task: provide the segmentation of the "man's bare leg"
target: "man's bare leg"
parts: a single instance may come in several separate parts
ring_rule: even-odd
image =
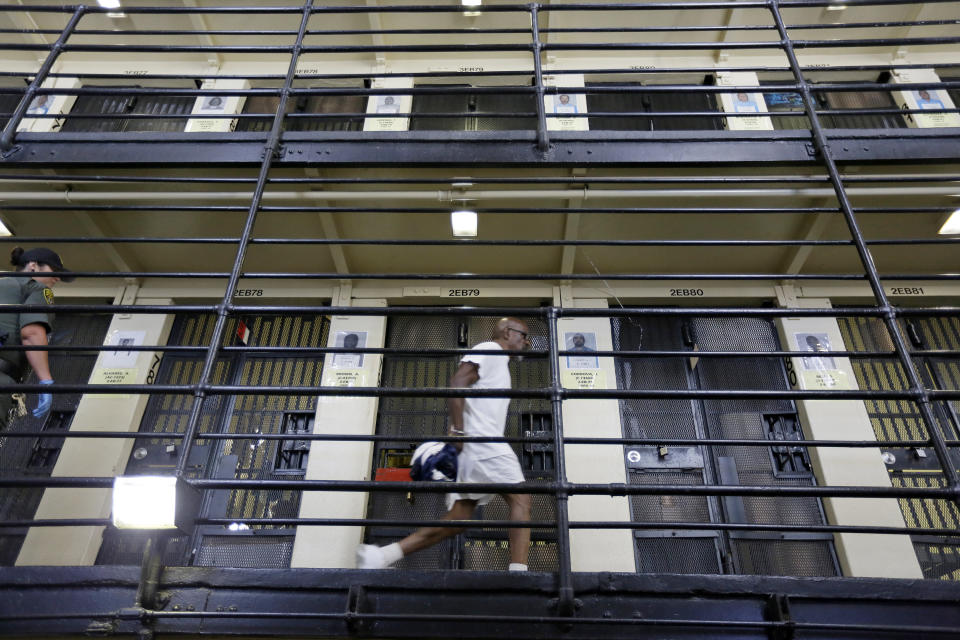
[[[529,528],[509,528],[510,558],[511,564],[527,565],[531,532]],[[509,517],[511,521],[518,522],[529,521],[531,510],[531,498],[529,494],[506,494],[504,497],[509,507]]]
[[[465,529],[454,527],[423,527],[398,542],[405,556],[417,551],[434,545],[448,537],[461,533]],[[455,502],[451,510],[442,518],[446,520],[468,520],[472,517],[477,505],[477,500],[462,499]]]

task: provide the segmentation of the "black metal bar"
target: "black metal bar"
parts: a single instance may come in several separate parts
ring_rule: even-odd
[[[550,376],[550,402],[553,427],[555,469],[554,476],[557,526],[558,530],[557,545],[558,569],[558,613],[562,616],[573,616],[575,612],[575,599],[571,575],[572,569],[569,530],[569,522],[567,481],[562,409],[563,387],[560,377],[559,358],[556,354],[558,348],[557,311],[556,307],[551,307],[547,316],[547,321]]]
[[[917,400],[921,394],[914,390],[891,390],[875,391],[853,390],[795,390],[781,391],[762,389],[714,390],[692,390],[680,389],[658,390],[563,389],[562,399],[776,399],[840,399],[855,400],[882,399]],[[198,384],[188,385],[113,384],[57,384],[51,385],[29,384],[1,384],[0,391],[79,393],[116,394],[143,393],[161,395],[205,394],[209,395],[344,396],[344,387],[319,386],[231,385]],[[353,397],[421,397],[428,398],[471,397],[497,397],[550,399],[551,388],[509,389],[455,389],[440,387],[350,387],[349,395]],[[928,398],[947,399],[960,399],[960,390],[938,391],[926,391]]]
[[[408,348],[376,347],[354,348],[332,347],[250,346],[226,346],[220,348],[220,353],[243,353],[251,355],[295,355],[352,354],[415,355],[423,358],[457,356],[467,353],[503,353],[484,350],[454,349],[430,349],[416,350]],[[13,351],[17,352],[40,351],[59,353],[85,353],[119,350],[117,345],[50,345],[36,346],[14,345],[0,347],[0,351]],[[783,350],[767,351],[733,351],[697,351],[697,358],[763,358],[804,357],[807,352]],[[637,359],[678,358],[689,359],[689,351],[651,350],[638,351],[608,350],[599,350],[591,353],[599,357],[621,357]],[[194,354],[206,351],[208,347],[181,345],[131,345],[123,347],[123,351]],[[892,359],[898,357],[894,351],[862,351],[828,350],[816,352],[820,358],[834,357]],[[921,356],[960,357],[960,350],[912,350],[911,354]],[[548,351],[524,351],[524,356],[528,358],[540,358],[549,356]],[[560,356],[577,355],[577,351],[561,350],[556,353]]]
[[[820,316],[839,317],[882,317],[883,311],[873,307],[812,308],[732,307],[698,306],[694,307],[616,307],[595,309],[577,308],[559,308],[558,312],[564,317],[682,316],[729,317],[816,317]],[[349,307],[325,305],[250,305],[232,304],[228,310],[233,314],[276,315],[287,313],[310,314],[348,314],[370,316],[404,316],[419,315],[430,316],[443,315],[466,316],[472,315],[492,317],[507,313],[511,315],[525,315],[542,317],[545,307],[494,307],[431,306],[373,307]],[[161,305],[57,304],[57,313],[147,313],[216,313],[217,305]],[[960,307],[945,307],[905,308],[894,309],[898,315],[947,315],[960,313]],[[45,305],[23,305],[5,305],[5,310],[23,312],[40,312],[50,309]]]
[[[550,146],[546,120],[544,100],[545,90],[543,79],[541,55],[543,47],[540,39],[539,20],[539,4],[531,3],[529,7],[531,22],[532,50],[534,73],[537,125],[537,148],[542,153],[546,153]]]
[[[87,7],[80,5],[74,10],[70,19],[55,43],[49,48],[49,52],[40,68],[27,88],[25,93],[10,119],[6,124],[0,137],[0,153],[5,154],[13,149],[17,130],[20,124],[40,86],[45,80],[57,58],[64,49],[71,34],[87,11]]]
[[[569,495],[620,496],[647,495],[722,496],[768,496],[862,498],[888,499],[893,498],[950,499],[953,491],[948,487],[892,487],[832,485],[828,486],[805,485],[801,486],[635,484],[615,483],[563,483],[541,480],[528,482],[522,485],[523,493],[541,495],[554,495],[562,490]],[[355,480],[318,480],[296,479],[281,480],[215,479],[186,479],[187,484],[201,491],[214,490],[296,491],[405,493],[409,492],[450,493],[450,485],[442,482],[420,482],[406,481],[386,482]],[[112,488],[115,477],[83,477],[53,476],[49,477],[0,477],[0,487],[68,488],[93,489]],[[512,493],[519,487],[512,483],[460,483],[460,487],[466,492],[487,493]]]
[[[397,436],[385,435],[258,433],[216,433],[202,432],[195,435],[196,440],[318,441],[327,442],[397,442]],[[678,439],[565,437],[565,444],[585,444],[651,446],[729,446],[766,447],[777,446],[772,440],[726,439]],[[891,449],[924,447],[930,444],[930,439],[920,440],[851,441],[843,440],[790,441],[790,447],[821,448],[866,448]],[[183,440],[184,434],[179,432],[120,432],[72,431],[57,432],[55,437],[64,438]],[[418,435],[402,437],[402,441],[411,443],[429,441],[535,443],[553,443],[553,437],[463,437]],[[21,438],[52,437],[52,431],[19,431],[4,433],[3,438]],[[949,440],[948,447],[960,447],[960,440]]]
[[[232,270],[229,276],[222,301],[218,308],[217,319],[210,338],[209,347],[200,378],[201,385],[207,384],[211,379],[216,361],[218,349],[222,341],[234,292],[241,276],[249,240],[252,234],[274,156],[279,148],[285,110],[300,54],[303,48],[303,40],[311,14],[313,0],[306,0],[302,10],[301,21],[296,42],[292,49],[288,69],[268,139],[264,147],[263,159]],[[203,387],[199,386],[195,393],[195,399],[185,431],[185,437],[179,455],[176,468],[176,476],[184,477],[194,437],[199,427],[203,406],[207,396]]]
[[[861,231],[815,109],[815,101],[797,60],[793,44],[786,30],[780,10],[780,3],[785,0],[769,0],[769,8],[781,37],[784,51],[794,72],[794,78],[799,86],[817,151],[826,167],[852,238],[878,306],[884,313],[883,320],[899,357],[910,387],[929,434],[949,488],[950,498],[954,503],[960,505],[960,478],[931,406],[931,395],[922,384],[902,331],[896,320],[897,316],[891,305],[883,288],[875,263]]]

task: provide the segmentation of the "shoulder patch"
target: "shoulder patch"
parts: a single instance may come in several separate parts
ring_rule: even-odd
[[[54,304],[54,295],[52,289],[48,288],[43,288],[43,295],[45,300],[47,304]]]

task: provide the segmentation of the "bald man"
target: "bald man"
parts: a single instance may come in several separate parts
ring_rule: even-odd
[[[504,442],[483,442],[479,443],[463,443],[458,460],[457,482],[488,483],[522,483],[525,477],[512,446]],[[503,436],[510,398],[459,398],[448,400],[449,423],[448,436]],[[357,568],[372,569],[388,567],[410,553],[426,548],[464,530],[452,527],[423,527],[396,543],[385,546],[359,545],[357,552]],[[511,382],[507,354],[481,354],[467,353],[449,382],[452,388],[496,389],[510,388]],[[497,324],[491,341],[483,342],[473,347],[474,351],[510,350],[515,351],[529,349],[528,325],[518,318],[502,318]],[[448,512],[443,520],[469,520],[476,507],[489,502],[494,495],[478,493],[452,493],[447,495]],[[531,531],[527,528],[510,528],[510,571],[526,571]],[[529,494],[502,494],[509,507],[509,519],[520,522],[529,521],[531,500]]]

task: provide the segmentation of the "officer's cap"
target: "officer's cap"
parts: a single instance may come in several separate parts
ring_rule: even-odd
[[[66,275],[72,273],[63,264],[59,255],[54,251],[50,249],[42,247],[38,247],[24,251],[19,259],[21,267],[31,262],[35,262],[48,265],[56,272],[63,274],[59,276],[62,281],[67,282],[71,282],[76,278],[71,275]]]

